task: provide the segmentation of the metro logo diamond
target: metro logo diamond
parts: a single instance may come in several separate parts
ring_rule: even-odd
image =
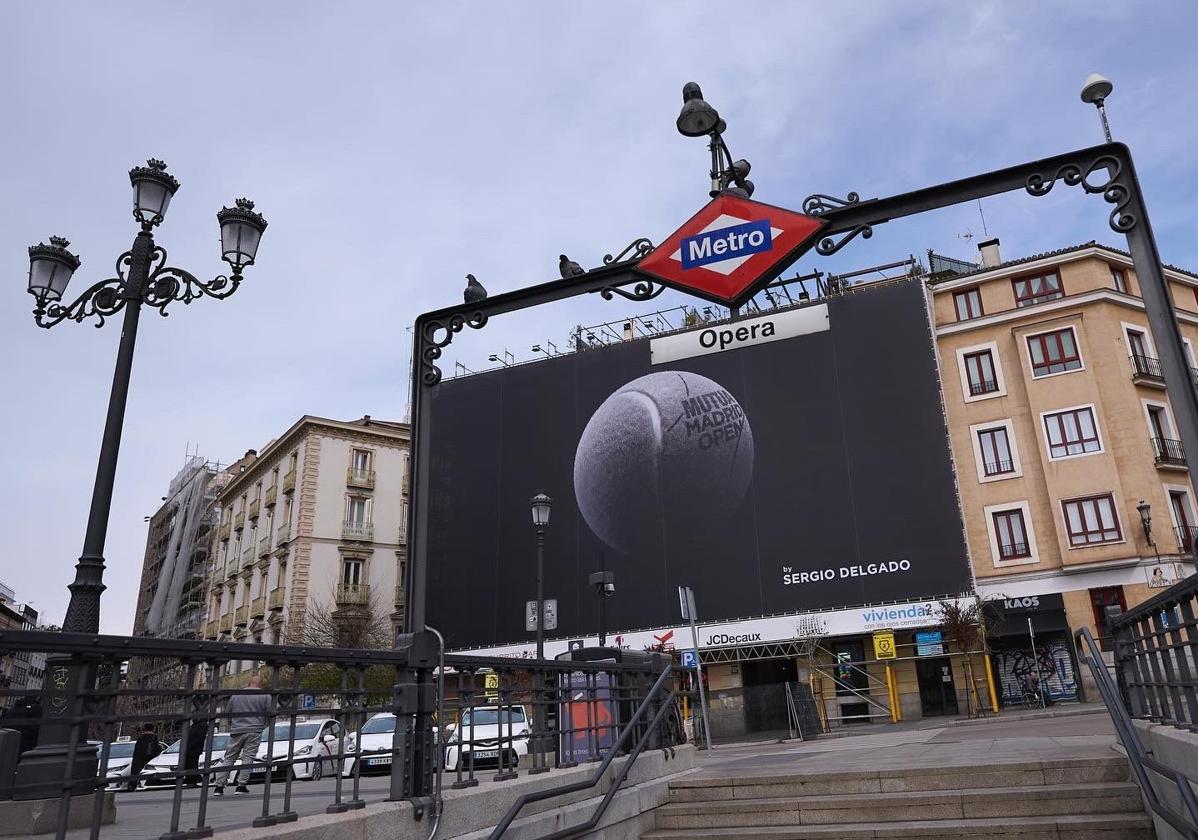
[[[714,199],[638,264],[637,271],[651,276],[672,288],[729,306],[739,306],[810,248],[825,222],[816,218],[726,194]]]

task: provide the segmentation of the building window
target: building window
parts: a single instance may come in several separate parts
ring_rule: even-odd
[[[283,517],[282,518],[282,524],[286,525],[290,525],[293,501],[292,497],[289,495],[285,497]]]
[[[993,476],[1015,472],[1015,467],[1008,436],[1008,429],[1004,426],[977,431],[982,460],[983,472],[985,476]]]
[[[1020,278],[1013,280],[1013,284],[1016,306],[1023,307],[1054,300],[1065,296],[1059,275],[1055,271],[1040,276]]]
[[[1082,547],[1096,544],[1121,541],[1122,536],[1114,505],[1113,497],[1110,493],[1096,496],[1062,501],[1062,504],[1070,545],[1074,547]]]
[[[1027,341],[1032,367],[1033,377],[1041,377],[1080,369],[1082,365],[1073,328],[1069,327],[1060,330],[1028,337]]]
[[[954,293],[953,297],[958,321],[964,321],[979,317],[984,314],[979,289],[975,287],[965,291]]]
[[[369,450],[353,449],[351,459],[351,467],[355,472],[362,473],[371,470],[371,457],[372,453]]]
[[[1042,415],[1049,448],[1050,458],[1055,459],[1103,451],[1092,407],[1083,407]]]
[[[1124,270],[1120,268],[1111,267],[1110,270],[1113,284],[1116,291],[1127,294],[1129,291],[1127,283],[1126,274]]]
[[[297,469],[298,459],[298,451],[290,453],[289,458],[289,466],[288,471],[293,472]]]
[[[357,496],[351,496],[347,498],[345,521],[349,523],[360,525],[368,523],[368,498]]]
[[[963,355],[970,395],[978,396],[999,391],[992,354],[990,350],[976,352]]]
[[[356,586],[361,584],[363,580],[363,573],[364,563],[362,559],[352,558],[343,560],[341,583],[348,586]]]
[[[998,547],[999,557],[1003,560],[1010,560],[1030,557],[1031,553],[1026,530],[1023,512],[1020,508],[1011,510],[999,511],[992,514],[994,529]]]

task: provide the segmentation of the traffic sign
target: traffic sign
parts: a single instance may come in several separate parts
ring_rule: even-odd
[[[820,219],[725,193],[716,197],[636,265],[637,271],[651,276],[668,286],[728,306],[740,306],[810,248],[826,223]]]
[[[873,639],[875,658],[879,660],[895,659],[897,655],[893,630],[881,630],[874,632]]]
[[[557,618],[558,613],[556,599],[545,599],[545,630],[556,630],[558,625]],[[525,623],[526,631],[531,632],[537,630],[537,600],[526,601]]]
[[[497,673],[487,673],[484,677],[484,682],[485,696],[487,700],[498,700],[499,676]]]
[[[689,649],[681,651],[681,667],[685,669],[694,669],[697,664],[697,651]]]
[[[316,709],[316,697],[312,694],[303,694],[301,700],[301,708],[306,710]]]

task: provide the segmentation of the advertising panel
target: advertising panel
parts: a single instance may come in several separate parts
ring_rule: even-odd
[[[711,622],[927,599],[966,592],[971,586],[924,290],[919,280],[885,283],[821,302],[658,338],[629,341],[443,382],[431,393],[428,615],[454,649],[524,642],[524,603],[536,593],[536,540],[528,499],[541,490],[554,499],[545,541],[545,596],[559,602],[557,638],[593,635],[598,627],[598,604],[587,575],[599,569],[613,572],[617,592],[606,602],[607,627],[629,630],[675,626],[678,585],[693,585],[702,619]],[[878,627],[900,626],[891,615],[878,614]]]

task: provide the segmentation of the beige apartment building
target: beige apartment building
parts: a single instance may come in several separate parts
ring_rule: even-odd
[[[1099,626],[1105,605],[1131,607],[1193,570],[1193,545],[1198,532],[1198,514],[1158,357],[1129,255],[1093,242],[1025,259],[1002,263],[997,239],[979,245],[983,262],[976,271],[933,274],[930,280],[943,389],[970,552],[980,594],[994,598],[1001,617],[992,630],[998,679],[1008,700],[1017,695],[1018,679],[1038,659],[1058,697],[1067,698],[1077,693],[1072,631]],[[1198,335],[1198,275],[1169,267],[1166,271],[1191,360]]]
[[[217,497],[219,516],[209,580],[205,637],[270,644],[334,642],[310,638],[313,631],[340,621],[370,621],[393,629],[402,624],[410,439],[408,424],[375,420],[368,416],[350,422],[305,416],[253,457]],[[253,663],[232,663],[230,676],[250,668]]]

